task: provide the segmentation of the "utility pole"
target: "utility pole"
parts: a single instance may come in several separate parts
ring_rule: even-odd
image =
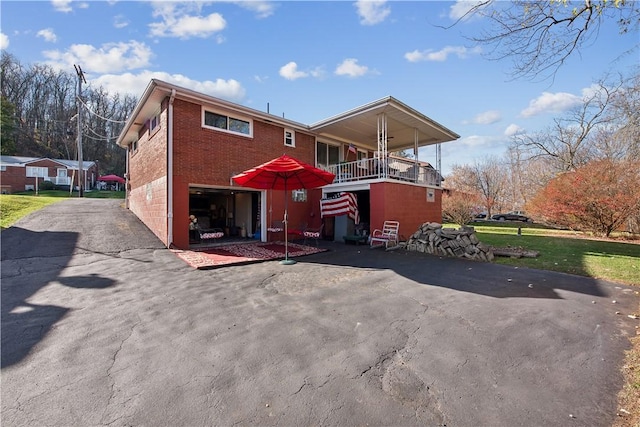
[[[83,197],[84,193],[84,183],[83,162],[82,139],[82,101],[81,94],[82,96],[82,82],[86,83],[84,74],[80,66],[74,64],[74,67],[78,76],[77,103],[78,108],[77,117],[77,133],[78,155],[78,173],[79,197]],[[73,182],[71,184],[73,187]]]

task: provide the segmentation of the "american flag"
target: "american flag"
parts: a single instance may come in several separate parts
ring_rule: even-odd
[[[348,149],[350,152],[357,153],[357,151],[356,147],[352,144],[350,143],[348,147]]]
[[[321,207],[321,217],[327,217],[338,216],[347,214],[350,218],[354,220],[355,224],[359,224],[360,221],[356,194],[344,192],[337,197],[323,199],[320,201]]]

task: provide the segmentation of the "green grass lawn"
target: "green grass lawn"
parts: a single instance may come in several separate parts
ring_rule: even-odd
[[[495,262],[501,264],[528,267],[563,272],[597,278],[633,285],[640,286],[640,241],[600,240],[589,239],[589,235],[575,231],[551,229],[540,225],[533,224],[503,223],[499,224],[489,223],[472,224],[480,241],[495,247],[520,247],[530,250],[538,251],[540,255],[535,258],[518,258],[496,257]],[[522,229],[518,236],[518,227]]]
[[[58,202],[71,197],[78,197],[77,191],[70,195],[68,191],[52,190],[40,191],[37,197],[34,191],[9,195],[0,195],[0,227],[7,228],[23,217],[50,204]],[[124,199],[125,195],[123,191],[93,191],[84,193],[84,198],[109,198]]]

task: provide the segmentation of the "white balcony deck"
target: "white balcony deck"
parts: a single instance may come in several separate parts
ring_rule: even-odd
[[[402,159],[393,157],[383,161],[373,158],[364,159],[350,162],[345,162],[335,165],[329,165],[325,169],[336,175],[334,183],[341,183],[360,182],[368,180],[375,180],[386,179],[395,180],[412,183],[424,186],[433,186],[440,187],[441,184],[440,175],[436,170],[429,166],[425,166],[410,159]]]

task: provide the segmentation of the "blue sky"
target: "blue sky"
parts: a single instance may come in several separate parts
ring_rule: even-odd
[[[140,95],[151,78],[157,78],[254,108],[271,112],[308,125],[389,95],[395,97],[461,135],[459,141],[442,144],[442,165],[445,176],[454,164],[465,164],[504,153],[513,132],[535,132],[551,125],[553,119],[576,104],[596,79],[611,71],[630,72],[630,67],[638,64],[638,34],[620,35],[614,22],[605,25],[596,39],[558,71],[553,80],[512,80],[510,61],[488,61],[485,47],[475,46],[464,36],[476,34],[488,24],[481,19],[471,19],[446,30],[470,4],[464,1],[423,1],[419,2],[381,1],[297,1],[138,2],[130,1],[1,1],[0,47],[18,58],[22,64],[44,63],[74,73],[73,64],[80,64],[90,85],[113,91]],[[435,162],[435,149],[431,147],[420,150],[420,160]]]

